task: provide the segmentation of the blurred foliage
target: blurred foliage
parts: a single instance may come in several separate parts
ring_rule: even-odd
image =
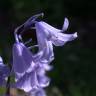
[[[0,87],[0,96],[3,96],[4,92],[5,94],[6,89],[2,87],[1,89]]]
[[[14,43],[14,39],[13,35],[14,29],[25,21],[30,17],[35,14],[42,12],[44,12],[45,15],[43,20],[54,26],[58,28],[62,28],[64,17],[68,17],[70,24],[68,31],[65,32],[67,33],[71,33],[77,31],[78,33],[78,38],[75,40],[66,44],[65,46],[61,47],[54,47],[55,56],[55,60],[51,64],[55,67],[52,71],[48,73],[51,78],[52,79],[51,84],[46,90],[49,95],[47,96],[56,96],[56,94],[58,94],[57,96],[96,96],[96,58],[96,49],[95,51],[96,45],[96,11],[95,13],[96,7],[96,1],[88,0],[0,0],[0,54],[4,59],[4,60],[6,64],[9,60],[11,64],[12,62],[12,44]],[[60,90],[61,91],[56,91],[56,90]],[[55,88],[54,90],[54,86],[56,86]],[[59,95],[58,93],[54,92],[59,92]],[[52,93],[53,95],[50,94]]]

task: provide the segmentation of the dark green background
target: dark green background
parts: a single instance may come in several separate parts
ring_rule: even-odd
[[[96,96],[96,45],[96,1],[88,0],[0,0],[0,54],[4,59],[5,62],[12,62],[12,46],[14,42],[14,38],[13,33],[15,28],[26,21],[31,16],[39,13],[44,12],[45,16],[44,16],[43,20],[54,26],[58,28],[62,28],[62,25],[65,17],[69,18],[70,24],[69,29],[65,32],[67,33],[78,32],[78,37],[77,39],[73,41],[68,43],[62,47],[54,47],[55,59],[51,64],[55,67],[54,68],[49,74],[52,80],[50,86],[46,89],[49,95],[47,96]]]

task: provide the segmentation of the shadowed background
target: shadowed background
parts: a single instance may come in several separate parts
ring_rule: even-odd
[[[13,33],[15,28],[26,21],[31,16],[39,13],[44,12],[45,16],[44,16],[43,20],[57,28],[62,28],[63,22],[65,17],[69,18],[70,23],[69,27],[66,33],[78,32],[78,38],[75,40],[66,44],[65,46],[61,47],[54,47],[55,60],[51,63],[54,67],[54,69],[50,72],[48,72],[48,74],[51,78],[51,82],[50,87],[46,88],[48,95],[49,96],[96,96],[96,48],[96,1],[88,0],[0,0],[0,55],[4,58],[4,62],[6,63],[8,62],[12,63],[12,46],[14,42],[14,38]],[[31,35],[34,37],[31,37],[35,39],[35,35]],[[0,92],[2,93],[1,91],[5,91],[4,90],[0,90]]]

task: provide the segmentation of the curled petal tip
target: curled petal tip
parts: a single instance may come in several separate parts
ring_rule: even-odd
[[[3,61],[1,55],[0,58],[0,63],[4,62]]]
[[[42,18],[44,15],[44,13],[41,13]]]
[[[34,14],[35,20],[40,17],[43,17],[44,15],[43,11],[42,13],[35,15]]]
[[[76,31],[74,34],[75,39],[76,38],[78,37],[78,36]]]
[[[62,30],[65,31],[66,31],[69,25],[69,21],[68,18],[65,18]]]
[[[66,16],[64,22],[67,22],[68,24],[69,21],[67,17]]]

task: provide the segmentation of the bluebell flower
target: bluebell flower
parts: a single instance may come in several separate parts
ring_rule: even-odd
[[[77,36],[77,32],[76,32],[72,34],[68,34],[62,33],[67,30],[69,23],[68,19],[66,17],[65,19],[62,30],[55,28],[48,24],[42,21],[38,22],[36,20],[35,25],[35,26],[37,37],[39,49],[40,52],[42,49],[44,54],[43,55],[49,62],[49,63],[53,61],[54,59],[53,44],[56,46],[61,46],[65,44],[66,42],[74,40]]]
[[[6,80],[9,75],[10,75],[10,71],[7,65],[4,64],[1,56],[0,57],[0,86],[5,86],[6,84]]]
[[[16,42],[13,46],[13,69],[15,73],[16,79],[16,84],[15,84],[17,88],[22,89],[26,92],[28,92],[34,89],[37,90],[37,89],[45,87],[49,85],[50,80],[46,75],[45,73],[47,73],[45,72],[51,70],[51,68],[48,64],[48,61],[44,58],[43,53],[43,51],[41,51],[34,55],[32,53],[24,44],[20,42]]]
[[[36,53],[38,54],[33,55],[31,51],[22,43],[18,42],[19,43],[15,43],[13,46],[13,68],[15,73],[19,75],[21,74],[21,76],[25,74],[25,72],[27,72],[30,68],[30,70],[33,69],[36,64],[33,63],[35,62],[36,63],[40,63],[41,61],[42,65],[45,63],[47,63],[47,60],[44,58],[43,53],[44,55],[43,51]]]
[[[68,34],[62,33],[67,30],[69,23],[68,19],[66,17],[65,19],[62,30],[55,28],[48,24],[42,21],[38,22],[35,23],[35,26],[37,34],[38,37],[37,37],[39,40],[38,39],[39,47],[43,48],[41,47],[45,47],[44,46],[46,42],[47,39],[47,43],[49,41],[53,42],[51,43],[53,44],[56,46],[61,46],[65,44],[66,42],[74,40],[76,37],[77,39],[77,32],[76,32],[72,34]],[[48,46],[50,47],[51,44]],[[38,35],[39,33],[39,37]],[[46,37],[46,41],[45,39]]]
[[[33,62],[32,54],[23,43],[17,42],[19,43],[15,43],[13,46],[13,66],[14,72],[18,74],[18,75],[21,74],[19,75],[24,75],[25,73],[28,69],[29,68],[31,68],[29,67],[33,65],[32,60]]]
[[[72,34],[68,34],[62,33],[67,30],[69,23],[68,19],[66,17],[65,19],[62,30],[55,28],[48,24],[42,21],[39,22],[35,19],[40,15],[36,15],[37,17],[35,18],[34,16],[28,20],[28,21],[23,24],[24,28],[23,31],[29,28],[29,29],[32,28],[32,24],[36,23],[35,24],[36,34],[37,38],[39,51],[35,54],[33,54],[27,46],[22,42],[19,39],[23,36],[21,36],[22,31],[18,36],[17,32],[22,26],[17,28],[15,31],[15,39],[16,41],[14,45],[13,46],[13,68],[16,78],[16,82],[15,86],[20,89],[24,90],[26,92],[30,92],[36,94],[33,96],[45,96],[43,89],[44,88],[48,86],[50,82],[50,80],[46,75],[46,71],[48,71],[52,69],[52,66],[51,68],[50,63],[54,60],[53,43],[56,46],[61,46],[65,44],[66,42],[74,40],[77,36],[77,34],[76,32]],[[20,38],[19,37],[20,35]]]
[[[51,41],[48,41],[44,33],[44,29],[42,27],[41,29],[39,25],[38,27],[38,23],[35,24],[37,38],[39,49],[39,51],[43,50],[43,55],[46,59],[48,62],[52,62],[54,59],[53,46]]]

